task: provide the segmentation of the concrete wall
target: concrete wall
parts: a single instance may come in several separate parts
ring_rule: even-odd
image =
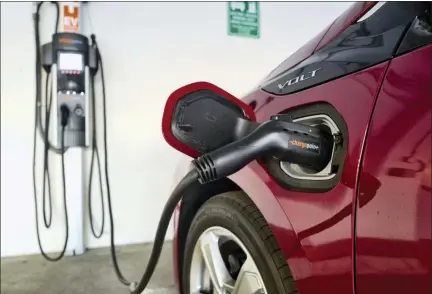
[[[215,83],[235,95],[241,95],[245,93],[271,70],[338,16],[351,3],[281,3],[261,3],[261,38],[257,40],[227,36],[227,4],[223,2],[199,3],[195,2],[181,3],[127,3],[91,2],[84,10],[83,26],[86,33],[94,32],[98,38],[105,64],[108,98],[108,124],[110,172],[116,231],[116,244],[127,244],[151,241],[163,206],[171,190],[174,168],[182,157],[179,153],[171,149],[163,140],[160,129],[161,114],[167,96],[178,87],[194,81],[203,80]],[[32,184],[32,147],[33,137],[35,81],[34,74],[34,40],[32,20],[32,2],[12,3],[1,3],[1,257],[6,256],[38,253],[34,221],[35,217]],[[53,229],[42,233],[43,245],[48,252],[61,249],[64,236],[64,223],[59,172],[59,160],[54,156],[52,160],[56,195],[54,201]],[[41,26],[43,43],[49,41],[55,17],[53,6],[46,4],[43,9]],[[92,237],[86,215],[86,247],[108,246],[110,240],[107,232],[99,241]],[[97,185],[94,185],[95,218],[100,217]],[[39,154],[42,149],[39,139]]]

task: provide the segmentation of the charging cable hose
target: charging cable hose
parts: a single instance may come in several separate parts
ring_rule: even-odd
[[[169,197],[165,205],[158,225],[155,237],[151,254],[143,275],[139,282],[130,284],[130,292],[133,294],[138,294],[143,292],[151,278],[159,259],[164,243],[167,230],[172,216],[178,203],[189,187],[198,181],[199,175],[197,171],[193,169],[181,180]]]
[[[50,74],[50,68],[45,68],[47,73],[45,83],[45,92],[44,101],[42,101],[42,71],[40,35],[39,25],[40,17],[40,10],[45,2],[40,2],[36,4],[36,9],[33,16],[35,35],[35,42],[36,62],[35,66],[36,88],[35,111],[34,133],[33,146],[33,165],[32,169],[33,177],[33,184],[35,208],[35,219],[38,245],[41,253],[44,258],[49,261],[54,262],[63,258],[67,246],[69,230],[68,225],[68,215],[66,201],[66,189],[65,172],[64,153],[66,149],[64,146],[64,133],[67,123],[69,114],[65,114],[62,126],[61,138],[61,144],[60,148],[53,146],[49,140],[49,131],[52,102],[52,90],[49,86]],[[63,196],[64,205],[66,234],[63,248],[59,255],[55,257],[51,257],[46,254],[42,247],[40,236],[39,223],[39,216],[36,177],[36,157],[37,135],[38,129],[43,141],[43,168],[42,191],[42,205],[43,217],[45,228],[50,229],[52,222],[52,196],[51,181],[49,167],[49,150],[61,156]],[[60,8],[58,2],[51,2],[56,7],[56,21],[54,31],[56,34],[58,31],[60,12]],[[45,105],[44,116],[45,120],[43,125],[42,121],[42,105]],[[46,206],[48,200],[48,214]]]
[[[123,284],[129,287],[131,294],[137,294],[142,293],[148,284],[153,274],[159,259],[173,212],[174,213],[176,206],[183,196],[186,189],[197,182],[198,178],[198,173],[194,170],[188,173],[177,186],[166,203],[161,216],[156,233],[151,254],[143,275],[139,282],[131,282],[126,279],[122,273],[119,266],[116,253],[115,240],[115,231],[111,195],[109,171],[107,137],[107,118],[106,95],[106,89],[103,62],[102,56],[95,35],[91,35],[92,46],[96,48],[98,63],[101,75],[102,93],[103,128],[104,158],[105,168],[104,170],[105,176],[110,229],[110,245],[112,262],[118,280]],[[92,174],[92,168],[95,155],[98,162],[98,168],[100,172],[99,154],[96,137],[95,124],[96,120],[95,101],[94,78],[92,77],[91,81],[93,101],[92,100],[93,112],[93,145],[90,178]],[[96,234],[92,224],[92,231],[95,236],[102,235],[103,229],[100,234]],[[89,203],[90,217],[92,216],[91,207]],[[89,186],[89,197],[90,199],[91,188]],[[91,185],[91,179],[89,179],[89,185]],[[100,187],[101,192],[102,194],[102,187]],[[101,177],[99,172],[99,179]]]
[[[88,201],[89,221],[91,229],[93,235],[96,239],[100,239],[103,234],[105,226],[105,213],[104,206],[105,208],[103,189],[102,172],[99,149],[97,137],[97,124],[96,115],[95,90],[94,75],[91,75],[90,80],[92,95],[91,99],[92,105],[92,146],[91,155],[89,176],[88,181]],[[92,200],[92,187],[93,181],[94,165],[96,159],[99,181],[99,186],[101,206],[101,216],[102,220],[100,226],[100,231],[97,233],[95,228],[93,215]],[[104,119],[104,129],[106,128],[106,124]]]

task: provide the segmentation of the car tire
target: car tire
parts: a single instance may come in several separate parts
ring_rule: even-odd
[[[292,275],[281,250],[269,226],[261,213],[251,200],[242,191],[235,191],[216,195],[203,204],[196,214],[188,233],[185,249],[183,268],[182,286],[183,294],[191,294],[190,283],[191,267],[194,249],[200,237],[208,228],[215,227],[221,227],[233,233],[243,244],[252,257],[258,269],[268,294],[293,294],[298,292],[295,286]]]

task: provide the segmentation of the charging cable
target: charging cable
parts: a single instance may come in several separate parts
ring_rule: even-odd
[[[97,128],[95,94],[95,86],[94,77],[93,73],[90,77],[91,90],[92,94],[91,101],[92,99],[92,146],[91,155],[89,176],[88,181],[88,201],[89,221],[92,233],[95,238],[98,239],[103,235],[105,224],[105,209],[103,189],[102,175],[102,171],[100,157],[98,142],[97,137]],[[101,205],[101,216],[102,220],[100,225],[100,229],[99,233],[96,232],[94,223],[92,203],[92,189],[93,177],[94,163],[96,159],[99,181],[99,186]],[[106,128],[106,124],[104,119],[104,129]]]
[[[63,201],[65,216],[66,230],[66,234],[64,243],[63,248],[59,255],[55,257],[51,257],[46,254],[43,249],[41,244],[39,228],[38,213],[38,208],[36,190],[36,177],[35,173],[36,153],[36,148],[34,148],[33,161],[33,179],[35,202],[35,210],[36,224],[37,236],[39,248],[43,257],[47,260],[53,262],[60,260],[64,255],[66,250],[69,234],[68,219],[67,202],[66,204],[65,170],[64,153],[61,153],[62,178],[63,184]],[[64,149],[65,143],[65,129],[68,123],[70,112],[66,106],[62,105],[60,109],[61,111],[61,148]],[[36,129],[35,127],[34,138],[34,145],[36,145]]]
[[[33,184],[35,208],[35,220],[38,244],[41,254],[46,260],[54,262],[60,260],[65,254],[68,238],[68,216],[66,202],[66,190],[64,158],[64,153],[66,150],[64,142],[64,133],[67,123],[69,115],[69,110],[62,109],[62,138],[60,148],[53,146],[49,140],[49,130],[52,105],[52,90],[49,86],[50,74],[50,68],[44,67],[47,73],[46,77],[44,101],[42,102],[42,71],[40,35],[39,25],[40,17],[40,11],[44,2],[38,2],[33,16],[35,33],[35,42],[36,62],[35,66],[36,88],[35,115],[33,149]],[[63,248],[59,255],[55,257],[51,257],[46,254],[42,247],[40,236],[39,225],[38,203],[36,179],[36,157],[37,135],[38,129],[44,143],[43,156],[42,205],[43,216],[45,228],[50,228],[52,223],[52,196],[51,181],[49,167],[49,150],[61,155],[62,175],[62,184],[64,193],[63,198],[66,223],[66,235]],[[58,2],[50,2],[55,5],[57,16],[54,31],[58,32],[60,13],[60,8]],[[46,105],[44,113],[45,121],[43,125],[42,121],[42,104]],[[48,202],[48,214],[46,210],[47,200]]]
[[[101,170],[96,135],[96,122],[95,97],[95,87],[94,74],[92,74],[91,81],[92,92],[93,122],[93,146],[90,173],[88,194],[89,202],[89,211],[90,223],[93,235],[98,239],[103,234],[104,220],[104,208]],[[100,49],[96,40],[96,36],[92,33],[91,38],[91,44],[96,50],[98,67],[100,68],[102,89],[103,131],[103,139],[104,159],[105,167],[104,171],[105,175],[106,194],[109,213],[110,231],[110,248],[113,265],[116,275],[120,282],[129,287],[132,283],[127,280],[123,275],[118,264],[115,243],[115,233],[111,195],[109,172],[108,157],[107,134],[107,121],[106,98],[106,88],[105,79],[102,56],[101,55]],[[101,196],[102,202],[102,222],[100,234],[95,233],[93,222],[93,216],[91,202],[91,185],[92,181],[94,157],[95,155],[98,163]]]
[[[171,217],[177,204],[185,191],[191,184],[196,183],[198,178],[198,174],[195,170],[189,173],[177,186],[168,200],[164,208],[157,230],[155,239],[153,244],[153,248],[144,274],[139,282],[130,282],[125,278],[120,269],[117,258],[115,243],[115,231],[111,195],[109,171],[108,158],[107,133],[106,87],[102,55],[94,34],[91,37],[92,44],[96,49],[98,64],[101,75],[102,93],[103,127],[103,144],[104,153],[106,194],[109,213],[110,231],[110,245],[112,261],[116,276],[121,283],[129,287],[131,293],[136,294],[141,293],[147,285],[155,269],[160,256]],[[92,100],[93,110],[93,147],[91,163],[91,169],[89,181],[89,210],[90,222],[94,236],[100,236],[104,230],[102,229],[100,234],[96,234],[93,227],[91,205],[91,185],[92,169],[95,155],[98,162],[98,169],[100,170],[99,154],[96,137],[96,130],[95,91],[94,74],[91,79],[93,102]],[[102,196],[102,187],[100,187],[101,193]],[[102,199],[102,208],[104,203]],[[101,179],[100,172],[99,177]]]

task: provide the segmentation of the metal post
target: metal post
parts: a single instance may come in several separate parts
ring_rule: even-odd
[[[66,185],[67,205],[69,213],[69,239],[66,253],[69,255],[79,255],[83,254],[85,250],[84,237],[84,215],[85,179],[85,168],[86,166],[85,149],[76,147],[68,149],[64,156],[65,160]],[[78,2],[60,2],[61,18],[59,32],[70,32],[79,33],[82,31],[81,12],[82,5]],[[88,83],[85,84],[87,96],[89,92]],[[57,137],[56,133],[53,137]],[[86,73],[88,76],[88,69]]]

